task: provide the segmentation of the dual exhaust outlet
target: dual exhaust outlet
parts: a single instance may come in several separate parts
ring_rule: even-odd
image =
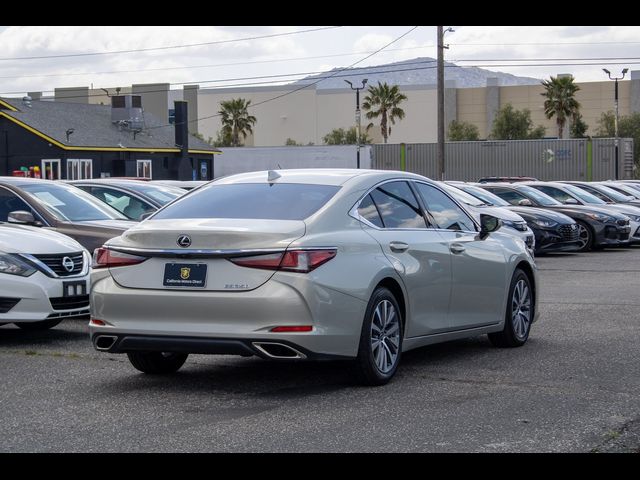
[[[305,359],[306,355],[292,347],[283,343],[273,342],[261,342],[252,342],[252,346],[264,357],[272,359]],[[114,335],[98,335],[93,342],[97,351],[109,351],[117,341],[118,337]]]

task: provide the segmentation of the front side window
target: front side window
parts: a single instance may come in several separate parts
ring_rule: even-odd
[[[78,188],[59,184],[42,182],[44,183],[31,183],[24,185],[20,185],[20,188],[34,197],[48,211],[59,220],[72,222],[81,221],[116,219],[127,219],[123,215],[99,201],[89,194]]]
[[[6,222],[8,219],[8,214],[15,211],[25,211],[33,213],[31,208],[19,197],[12,192],[3,188],[0,188],[0,221]]]
[[[562,203],[566,203],[566,201],[574,197],[561,190],[554,187],[544,186],[537,186],[533,188],[535,188],[541,191],[556,200]]]
[[[329,185],[280,183],[281,184],[253,183],[221,184],[212,183],[196,190],[184,197],[178,199],[153,216],[154,219],[199,218],[261,219],[284,220],[303,220],[316,212],[334,196],[341,187]]]
[[[512,190],[508,190],[496,188],[489,191],[507,202],[512,205],[519,205],[520,200],[527,200],[526,196],[518,192]]]
[[[383,222],[384,228],[426,228],[426,223],[417,200],[410,188],[407,182],[400,181],[386,183],[378,187],[370,193]]]
[[[130,219],[139,220],[141,215],[154,210],[156,208],[127,193],[114,189],[99,187],[92,187],[91,190],[92,195],[108,204],[108,205],[122,213]]]
[[[475,225],[469,217],[455,202],[442,192],[436,188],[430,185],[422,183],[416,183],[417,188],[425,203],[427,209],[432,216],[438,228],[450,230],[475,231]]]

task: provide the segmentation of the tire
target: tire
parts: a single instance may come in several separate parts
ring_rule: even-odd
[[[130,362],[136,369],[144,373],[151,374],[164,374],[173,373],[180,369],[187,359],[188,354],[179,353],[157,352],[131,352],[126,354]]]
[[[54,327],[61,323],[62,319],[52,319],[50,320],[46,320],[34,322],[23,322],[15,323],[15,325],[24,330],[31,331],[40,331],[49,329]]]
[[[583,241],[582,246],[577,250],[580,252],[585,252],[589,251],[593,249],[594,234],[590,226],[586,223],[580,220],[576,220],[579,228],[579,239],[582,243]]]
[[[492,344],[497,347],[519,347],[525,344],[529,336],[532,321],[535,315],[535,300],[532,293],[531,282],[529,278],[524,271],[520,269],[516,269],[511,281],[505,315],[505,324],[502,331],[488,334],[489,339]]]
[[[403,326],[401,312],[395,297],[388,289],[381,287],[375,290],[367,306],[360,337],[358,353],[355,363],[355,372],[360,383],[369,386],[377,386],[387,384],[395,374],[401,359],[402,348]]]

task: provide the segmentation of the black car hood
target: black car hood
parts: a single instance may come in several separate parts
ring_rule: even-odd
[[[559,205],[557,206],[551,206],[547,208],[549,208],[571,216],[572,215],[583,215],[591,213],[597,213],[607,215],[613,217],[617,219],[623,219],[627,217],[619,213],[609,209],[595,206],[571,205]]]
[[[535,207],[509,206],[511,207],[505,207],[523,216],[528,216],[536,218],[541,218],[551,220],[561,224],[571,224],[575,222],[572,219],[566,215],[558,211],[554,211],[550,209],[546,209]]]

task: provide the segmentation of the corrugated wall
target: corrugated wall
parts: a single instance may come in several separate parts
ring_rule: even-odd
[[[445,154],[445,179],[452,180],[474,181],[483,176],[531,176],[543,180],[589,180],[589,169],[587,139],[573,139],[565,140],[543,139],[541,140],[457,142],[447,142]],[[438,178],[436,156],[438,146],[434,143],[428,144],[406,144],[406,170],[432,178]],[[602,180],[614,178],[615,161],[613,161],[615,148],[614,139],[594,139],[592,147],[592,180]],[[401,145],[397,144],[373,145],[373,168],[401,170]],[[633,139],[620,139],[620,175],[627,174],[628,168],[623,168],[625,151],[633,152]]]

